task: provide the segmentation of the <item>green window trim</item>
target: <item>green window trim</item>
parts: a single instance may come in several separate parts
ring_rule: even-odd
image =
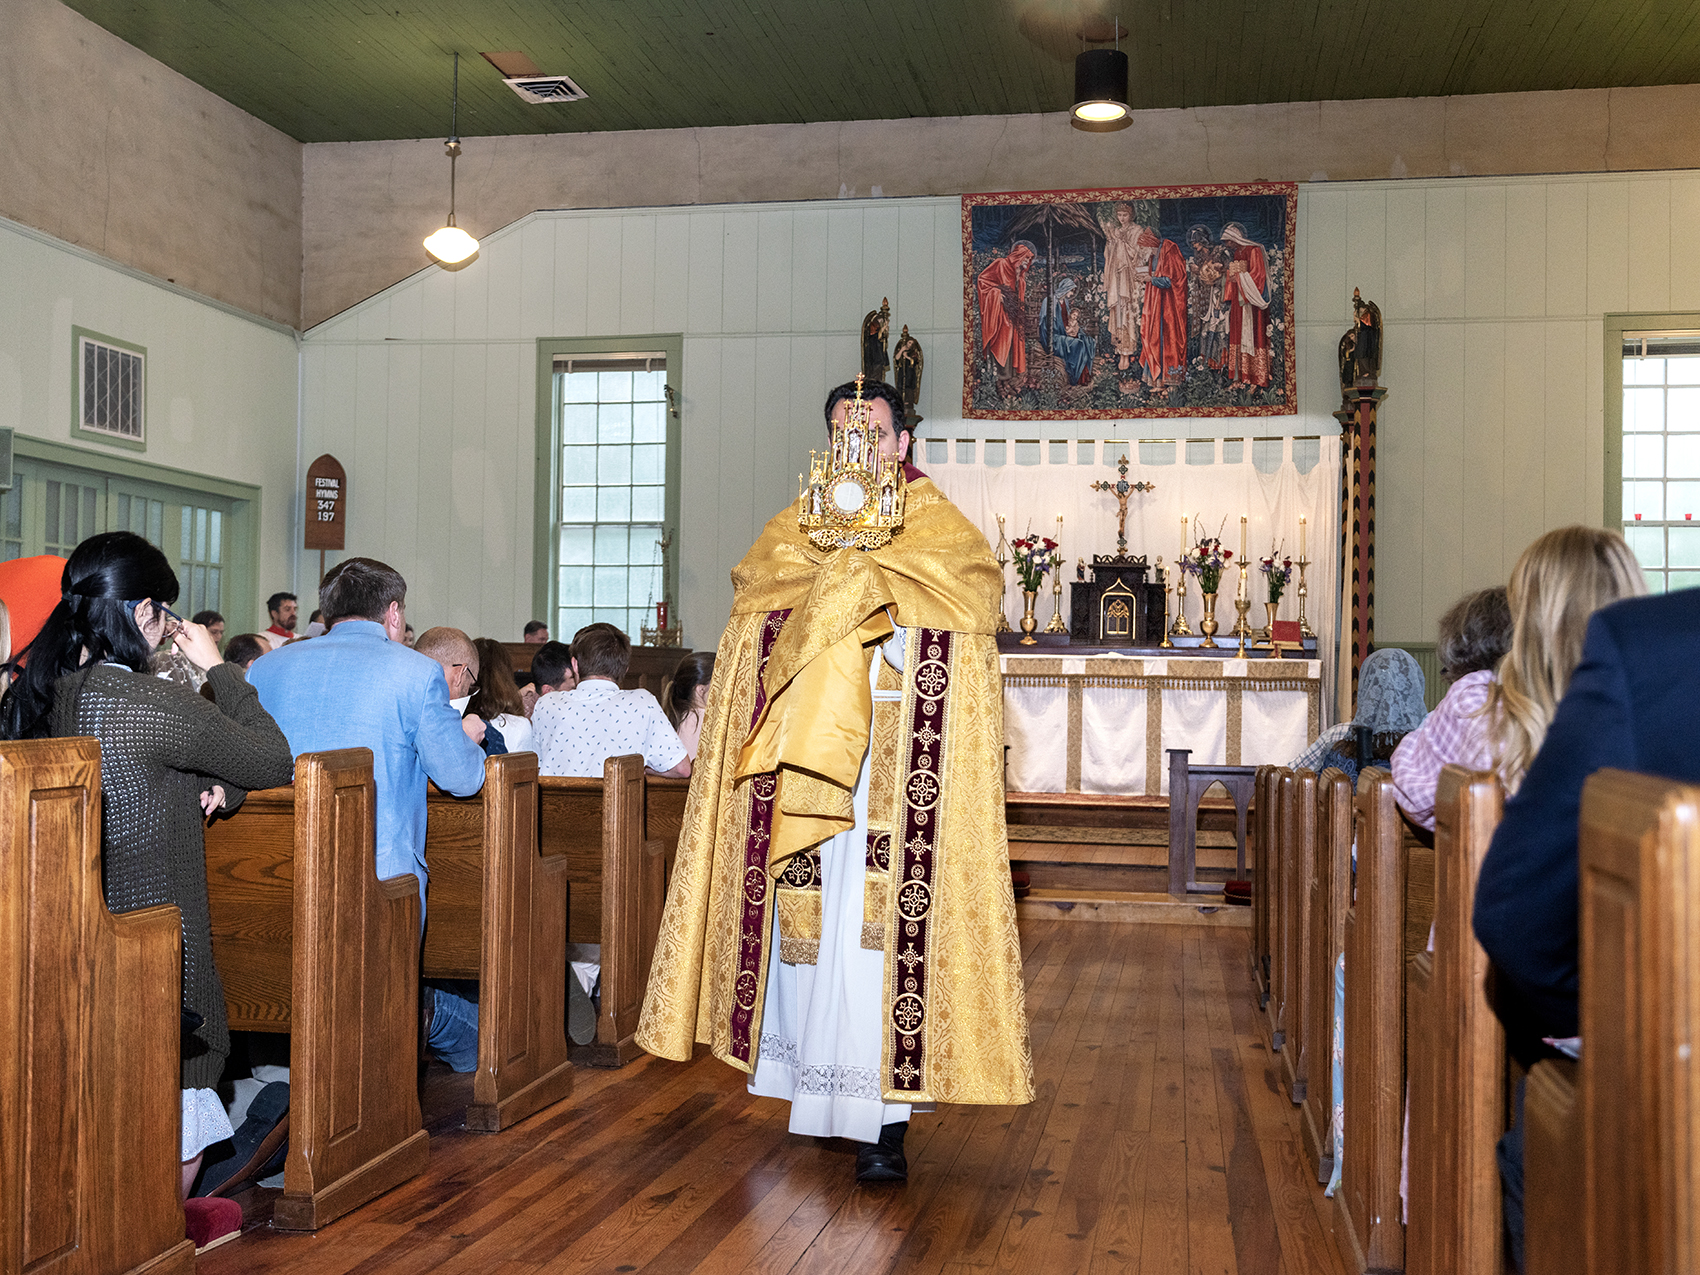
[[[1604,315],[1604,490],[1603,523],[1608,529],[1621,530],[1623,523],[1623,345],[1626,333],[1700,332],[1700,312],[1630,312]]]
[[[664,352],[666,359],[666,383],[671,406],[667,414],[667,442],[665,523],[674,529],[676,546],[680,514],[681,394],[683,354],[682,333],[576,338],[540,338],[537,343],[533,616],[554,627],[558,607],[560,538],[557,530],[561,513],[561,446],[554,390],[555,358],[643,351]],[[676,548],[668,567],[666,586],[677,607],[680,596],[679,554]],[[558,640],[568,640],[571,635],[553,634]],[[669,623],[684,624],[682,615]],[[635,646],[641,638],[631,634]]]
[[[73,326],[71,358],[71,410],[70,437],[107,446],[145,452],[148,426],[147,385],[147,348],[79,326]],[[142,360],[139,405],[141,420],[141,437],[134,439],[125,438],[111,433],[85,428],[82,415],[83,387],[83,343],[85,339],[137,355]]]

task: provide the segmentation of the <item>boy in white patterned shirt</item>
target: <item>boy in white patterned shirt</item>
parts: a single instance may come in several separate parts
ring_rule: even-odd
[[[596,623],[579,630],[572,642],[572,668],[578,683],[574,689],[541,696],[533,711],[532,722],[541,775],[602,778],[606,758],[634,753],[641,754],[649,771],[666,776],[689,777],[692,766],[682,742],[653,695],[646,690],[621,690],[617,682],[628,670],[631,646],[628,636],[611,624]]]

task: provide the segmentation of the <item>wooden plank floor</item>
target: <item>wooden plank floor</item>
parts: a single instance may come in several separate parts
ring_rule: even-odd
[[[1024,1108],[943,1107],[912,1122],[907,1144],[911,1180],[901,1187],[858,1187],[851,1181],[855,1144],[789,1135],[786,1104],[749,1096],[741,1075],[700,1051],[688,1065],[644,1058],[618,1071],[577,1070],[574,1097],[498,1135],[469,1134],[458,1127],[470,1080],[433,1068],[425,1092],[432,1153],[427,1173],[312,1236],[256,1229],[199,1259],[200,1275],[366,1275],[377,1272],[939,1272],[1125,1272],[1249,1275],[1343,1273],[1330,1230],[1331,1208],[1304,1165],[1296,1110],[1282,1094],[1253,1013],[1245,929],[1031,922],[1022,931],[1038,1099]]]

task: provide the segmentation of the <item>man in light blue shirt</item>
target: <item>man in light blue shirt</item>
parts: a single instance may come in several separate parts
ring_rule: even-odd
[[[404,646],[406,583],[391,567],[371,559],[352,557],[329,572],[320,590],[320,605],[330,631],[312,640],[292,643],[255,661],[247,677],[297,754],[363,746],[373,751],[376,786],[376,872],[381,879],[412,872],[418,876],[424,910],[428,874],[425,859],[427,779],[457,797],[479,792],[485,775],[481,721],[462,718],[449,704],[449,689],[439,663]],[[437,989],[429,989],[427,1014],[433,1021],[427,1044],[460,1072],[476,1067],[477,1006]]]

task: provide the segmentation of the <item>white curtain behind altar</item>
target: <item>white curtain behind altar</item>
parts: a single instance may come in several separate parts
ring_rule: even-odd
[[[1077,559],[1116,553],[1116,498],[1089,488],[1094,481],[1116,482],[1120,456],[1129,457],[1128,481],[1153,483],[1155,490],[1129,496],[1127,524],[1128,552],[1171,569],[1182,547],[1181,518],[1188,518],[1188,543],[1195,543],[1201,533],[1216,535],[1240,557],[1240,515],[1247,516],[1249,622],[1260,628],[1264,622],[1266,590],[1257,560],[1284,543],[1283,554],[1299,558],[1299,518],[1305,516],[1308,595],[1305,616],[1318,635],[1318,654],[1323,666],[1325,726],[1333,720],[1336,633],[1338,629],[1339,446],[1336,438],[1181,439],[1140,442],[957,439],[923,439],[916,461],[996,549],[999,537],[997,514],[1005,515],[1008,542],[1030,531],[1057,538],[1056,517],[1062,515],[1063,619],[1068,622],[1068,583],[1074,580]],[[1216,614],[1223,634],[1233,626],[1237,571],[1224,572]],[[1013,566],[1006,571],[1005,610],[1013,629],[1020,624],[1022,602]],[[1203,609],[1197,577],[1187,577],[1186,616],[1196,633]],[[1297,619],[1297,571],[1278,612],[1281,620]],[[1048,581],[1036,611],[1042,625],[1050,620],[1052,602]]]

